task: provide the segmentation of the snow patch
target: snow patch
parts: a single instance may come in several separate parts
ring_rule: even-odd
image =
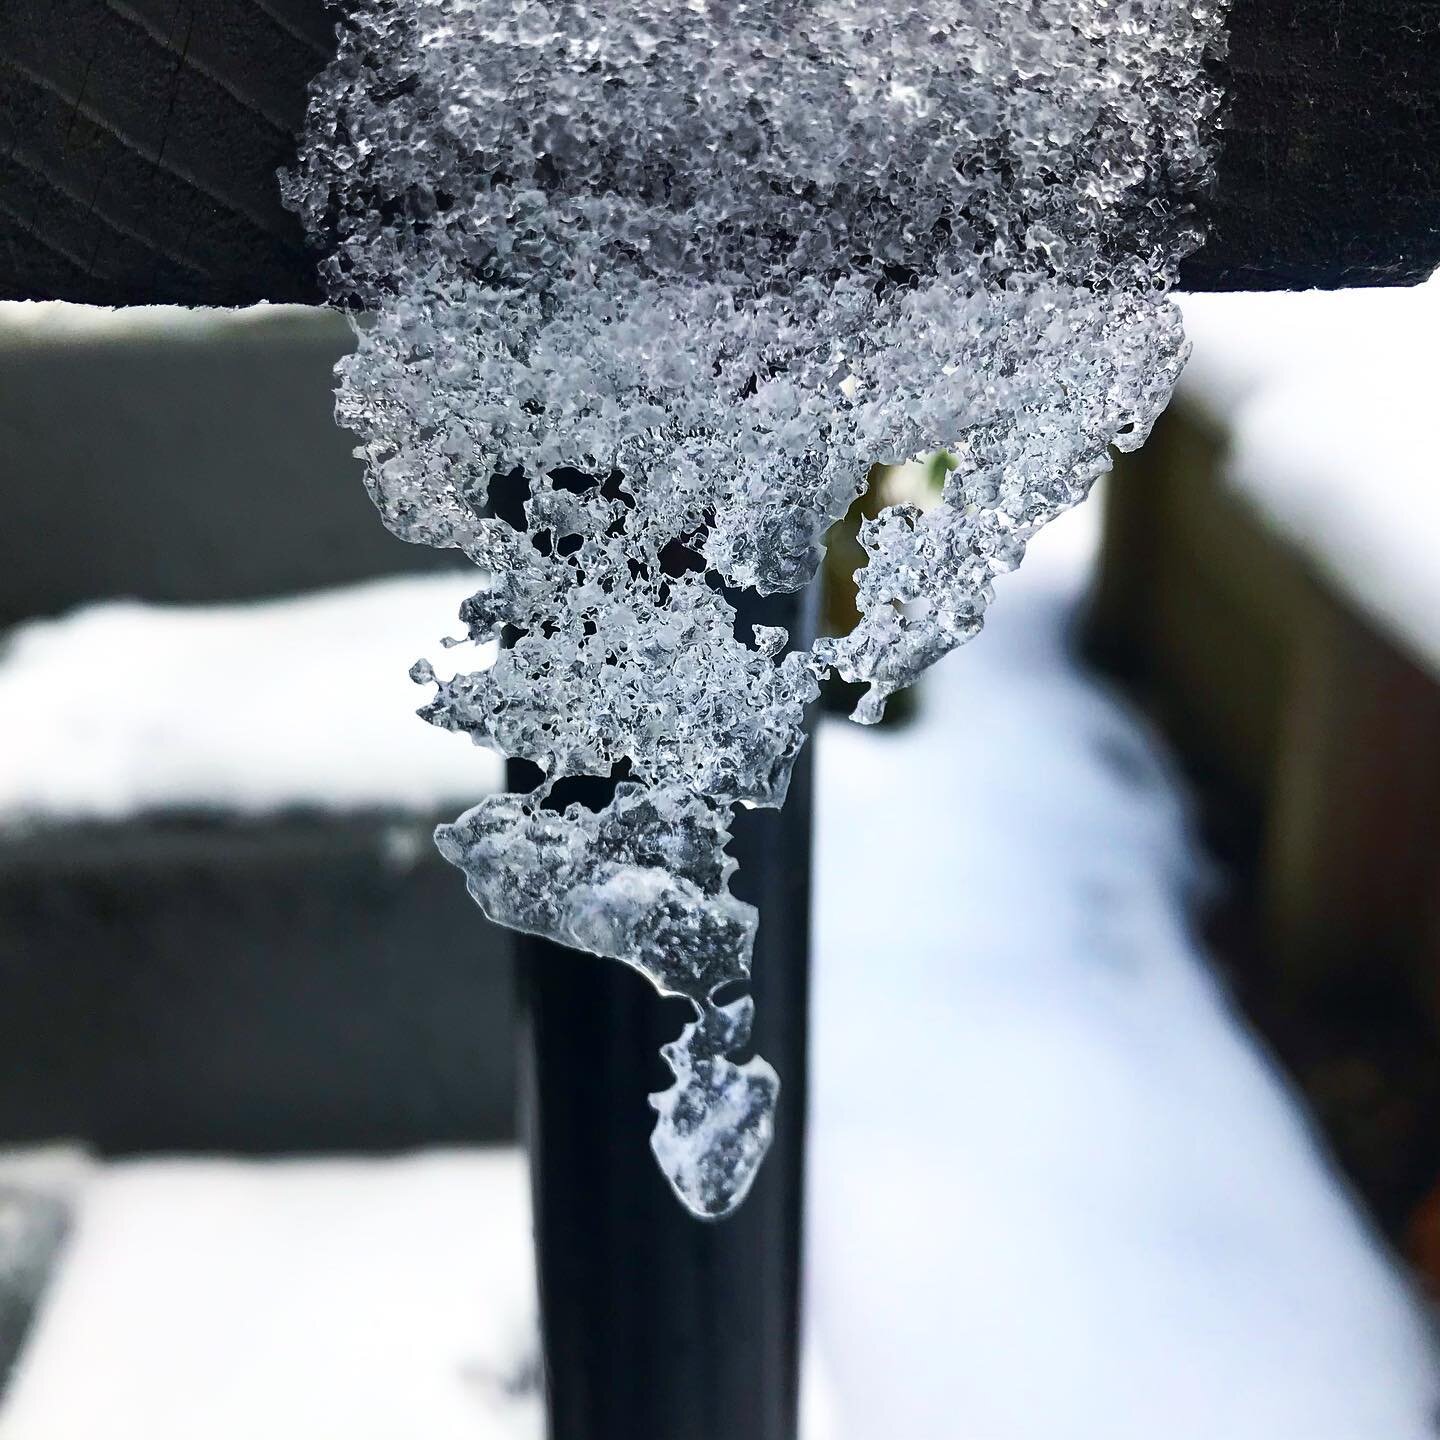
[[[440,810],[471,793],[503,789],[503,764],[491,751],[458,747],[413,718],[425,695],[405,675],[417,649],[474,586],[473,573],[380,580],[301,597],[231,605],[175,606],[113,600],[19,626],[0,641],[0,715],[4,715],[5,743],[0,749],[0,827],[49,822],[122,820],[146,812],[207,809],[248,816],[311,807],[328,812],[379,809],[412,813]],[[338,686],[345,696],[338,724],[331,697]]]
[[[1181,301],[1194,351],[1177,395],[1221,426],[1227,444],[1224,475],[1278,535],[1299,549],[1329,581],[1432,674],[1440,675],[1440,437],[1434,414],[1440,391],[1440,278],[1411,289],[1188,296]]]

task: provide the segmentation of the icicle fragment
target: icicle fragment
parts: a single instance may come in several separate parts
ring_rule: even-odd
[[[804,735],[804,712],[826,670],[869,686],[856,718],[878,720],[887,696],[980,629],[996,577],[1018,564],[1035,530],[1086,494],[1116,448],[1138,446],[1167,399],[1185,355],[1179,313],[1167,298],[1179,259],[1199,241],[1192,201],[1208,177],[1207,139],[1218,97],[1203,63],[1222,38],[1215,0],[980,0],[960,8],[869,0],[793,0],[763,7],[655,0],[541,4],[534,0],[358,0],[342,27],[338,58],[315,82],[300,163],[283,189],[326,254],[321,270],[333,300],[356,315],[356,352],[340,363],[337,414],[358,435],[368,486],[386,524],[404,540],[462,550],[483,572],[461,615],[469,641],[508,641],[488,668],[439,679],[426,661],[413,674],[437,688],[424,717],[542,769],[534,794],[488,799],[436,836],[486,913],[505,924],[622,960],[695,1005],[697,1018],[665,1052],[676,1083],[656,1097],[655,1154],[681,1200],[699,1215],[723,1216],[743,1199],[769,1142],[779,1081],[764,1061],[730,1059],[749,1034],[750,1000],[716,1002],[721,985],[748,979],[756,914],[729,894],[728,817],[735,804],[779,806]],[[955,460],[937,507],[894,506],[864,526],[857,629],[799,652],[779,628],[740,637],[723,586],[769,594],[800,589],[814,576],[827,526],[846,512],[872,467],[943,449]],[[628,773],[601,813],[549,804],[557,781]],[[497,476],[528,488],[522,519],[512,525],[487,509]]]

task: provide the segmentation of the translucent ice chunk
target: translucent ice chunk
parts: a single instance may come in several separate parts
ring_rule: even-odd
[[[660,1117],[651,1144],[668,1178],[686,1204],[699,1215],[724,1215],[745,1196],[768,1146],[779,1082],[773,1069],[757,1057],[737,1066],[725,1056],[748,1039],[752,1006],[748,997],[721,1007],[712,998],[725,984],[748,981],[757,912],[730,895],[724,814],[684,786],[645,787],[622,782],[609,806],[597,813],[575,804],[560,814],[537,807],[530,797],[495,795],[436,833],[441,853],[465,872],[470,893],[492,921],[622,961],[644,974],[661,994],[688,997],[700,1017],[662,1051],[676,1078],[675,1087],[650,1098]]]
[[[770,1139],[778,1081],[764,1061],[730,1059],[749,1031],[750,1002],[715,1003],[719,985],[748,978],[756,915],[729,895],[725,823],[734,804],[779,806],[804,735],[804,711],[827,669],[868,686],[856,718],[878,720],[887,696],[981,629],[995,577],[1017,565],[1037,528],[1084,497],[1116,448],[1139,445],[1168,398],[1185,353],[1178,313],[1167,297],[1178,261],[1200,240],[1192,202],[1209,177],[1207,143],[1218,95],[1203,63],[1223,35],[1216,0],[977,0],[962,7],[870,0],[791,0],[760,6],[620,0],[604,5],[505,0],[358,0],[341,30],[338,57],[314,84],[300,164],[282,185],[319,245],[329,294],[356,316],[356,351],[339,365],[338,417],[357,434],[371,496],[397,536],[464,551],[484,573],[460,617],[472,641],[507,641],[489,668],[438,680],[427,663],[412,673],[437,687],[425,718],[539,766],[546,780],[533,795],[489,799],[436,837],[496,920],[624,961],[696,1006],[697,1020],[664,1052],[676,1083],[655,1097],[654,1152],[681,1200],[699,1215],[723,1216],[742,1200]],[[722,587],[793,592],[813,578],[828,525],[847,511],[871,468],[944,449],[953,462],[938,506],[895,506],[864,525],[857,629],[801,652],[773,627],[741,637]],[[629,774],[602,813],[547,806],[556,780]],[[489,509],[495,479],[527,489],[523,514]]]

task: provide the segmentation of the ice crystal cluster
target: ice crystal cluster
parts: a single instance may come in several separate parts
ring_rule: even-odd
[[[856,718],[878,720],[887,696],[979,630],[996,576],[1016,566],[1036,528],[1084,497],[1116,448],[1141,444],[1184,361],[1180,316],[1167,297],[1178,260],[1199,241],[1191,204],[1207,177],[1207,136],[1218,97],[1204,66],[1220,38],[1219,0],[976,0],[957,6],[877,0],[359,0],[342,26],[338,58],[314,84],[301,160],[284,190],[326,252],[322,270],[331,298],[356,316],[358,349],[339,366],[338,416],[359,436],[369,489],[388,527],[405,540],[462,550],[482,573],[460,616],[472,641],[505,640],[490,668],[439,679],[424,661],[413,673],[438,687],[424,717],[543,770],[535,793],[488,798],[436,836],[488,916],[625,962],[696,1007],[696,1019],[665,1052],[675,1084],[655,1097],[654,1153],[682,1201],[699,1215],[726,1215],[745,1197],[769,1142],[779,1080],[763,1058],[731,1059],[750,1031],[750,1000],[717,1003],[719,988],[747,978],[757,914],[730,894],[727,826],[734,806],[780,805],[819,678],[828,670],[870,686]],[[804,650],[774,627],[739,634],[727,590],[795,591],[814,577],[826,531],[862,490],[869,467],[942,449],[954,457],[941,504],[926,512],[899,504],[864,526],[859,626]],[[603,811],[549,803],[558,780],[624,775]],[[523,514],[495,515],[491,489],[523,484]]]

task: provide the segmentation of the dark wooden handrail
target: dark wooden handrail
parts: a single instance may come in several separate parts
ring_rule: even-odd
[[[335,21],[322,0],[6,0],[0,7],[0,297],[65,299],[106,304],[173,302],[210,305],[319,300],[314,267],[294,217],[280,207],[274,171],[291,160],[309,79],[327,59]],[[1183,287],[1199,290],[1413,284],[1440,264],[1440,7],[1418,0],[1235,0],[1229,23],[1225,113],[1207,246],[1182,267]]]

